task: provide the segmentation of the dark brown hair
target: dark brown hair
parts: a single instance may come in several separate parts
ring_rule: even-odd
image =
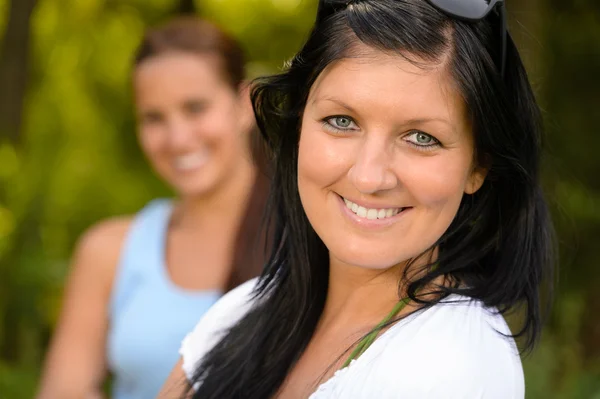
[[[192,17],[178,17],[162,25],[147,31],[144,36],[135,54],[134,65],[137,66],[145,60],[155,56],[171,52],[182,52],[203,55],[216,55],[222,63],[220,70],[227,81],[236,90],[245,79],[245,57],[243,49],[235,39],[216,25],[208,21]]]
[[[208,21],[193,17],[178,17],[162,25],[147,31],[144,36],[135,54],[134,63],[136,67],[146,60],[166,53],[179,52],[195,54],[201,56],[215,56],[220,60],[219,71],[234,90],[238,90],[245,81],[245,57],[243,49],[235,39],[216,25]],[[227,291],[260,274],[264,265],[267,242],[265,234],[258,234],[267,230],[261,228],[262,218],[267,200],[269,184],[265,171],[265,155],[258,130],[252,129],[249,142],[254,163],[259,170],[237,235],[230,275],[226,287]]]

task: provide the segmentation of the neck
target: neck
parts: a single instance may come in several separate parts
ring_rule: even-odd
[[[221,183],[217,189],[210,193],[200,196],[182,196],[177,204],[173,214],[172,224],[180,229],[195,228],[199,226],[215,226],[222,230],[226,226],[239,221],[245,212],[255,182],[256,172],[254,165],[249,162],[239,166],[227,180]]]
[[[399,278],[402,272],[403,265],[398,266],[383,270],[369,269],[348,265],[331,258],[329,284],[327,298],[321,321],[322,326],[330,325],[345,328],[350,325],[361,325],[370,326],[377,323],[390,312],[400,299],[399,292]]]
[[[343,326],[358,325],[371,326],[380,322],[394,307],[402,299],[406,297],[406,284],[401,283],[400,279],[408,264],[408,260],[395,266],[383,270],[363,268],[346,264],[330,256],[330,272],[327,298],[321,320],[321,325]],[[433,249],[410,266],[416,273],[411,273],[413,278],[422,277],[425,272],[421,267],[431,263],[437,256],[437,249]],[[398,315],[404,315],[416,309],[419,305],[410,302]],[[444,278],[440,277],[431,283],[437,285],[444,285]],[[434,300],[435,294],[431,296],[425,294],[424,298]]]

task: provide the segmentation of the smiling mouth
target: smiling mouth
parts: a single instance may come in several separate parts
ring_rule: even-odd
[[[188,171],[193,170],[200,167],[204,165],[208,159],[208,154],[204,151],[197,152],[179,156],[175,158],[173,163],[176,169],[184,171]]]
[[[380,219],[386,219],[395,216],[408,208],[366,208],[355,203],[342,197],[348,209],[359,217],[364,218],[371,220]]]

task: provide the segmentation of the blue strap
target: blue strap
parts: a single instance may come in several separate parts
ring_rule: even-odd
[[[114,315],[121,308],[131,293],[135,292],[135,287],[142,279],[153,278],[159,278],[159,274],[162,263],[163,248],[165,244],[167,229],[172,205],[169,200],[162,199],[150,201],[135,217],[123,244],[119,264],[118,264],[110,300],[110,314]]]

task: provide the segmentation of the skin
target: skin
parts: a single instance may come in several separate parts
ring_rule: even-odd
[[[216,57],[175,52],[146,60],[137,69],[135,76],[135,89],[140,143],[150,163],[160,176],[184,197],[201,197],[209,201],[211,192],[219,190],[239,175],[240,168],[248,168],[251,157],[248,150],[248,139],[245,133],[251,123],[251,115],[248,111],[248,104],[243,93],[234,92],[223,77],[217,75],[220,64]],[[200,167],[184,168],[185,160]]]
[[[155,56],[144,61],[137,67],[133,76],[140,145],[154,170],[171,186],[178,195],[167,233],[166,268],[171,281],[184,290],[224,289],[228,277],[235,239],[256,172],[252,163],[247,135],[252,122],[252,114],[246,90],[232,88],[220,72],[219,60],[213,56],[174,52]],[[38,399],[99,398],[107,370],[105,357],[108,326],[108,304],[122,245],[130,226],[132,217],[104,221],[93,227],[81,237],[76,249],[65,293],[63,309],[48,353]],[[202,253],[202,263],[212,267],[198,267],[198,253]]]
[[[430,249],[447,229],[456,214],[462,197],[480,189],[486,172],[474,164],[473,136],[463,100],[455,89],[444,62],[425,69],[416,67],[404,59],[362,46],[359,58],[347,58],[332,64],[321,74],[311,89],[303,117],[299,146],[298,175],[299,194],[308,219],[330,252],[330,284],[324,312],[311,341],[278,393],[279,398],[306,398],[341,366],[358,339],[384,318],[398,301],[399,278],[408,260],[426,252],[435,255]],[[349,212],[341,196],[367,208],[408,208],[390,219],[369,220]],[[184,378],[177,364],[161,398],[167,398],[169,390]],[[410,305],[403,312],[412,311]]]

